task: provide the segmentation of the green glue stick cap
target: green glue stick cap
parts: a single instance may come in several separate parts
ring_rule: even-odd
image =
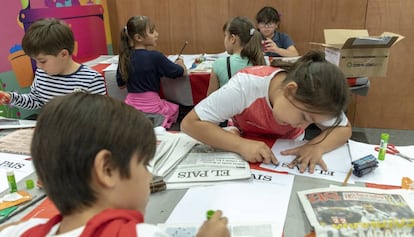
[[[34,181],[31,179],[29,179],[25,181],[26,187],[26,189],[32,189],[36,186],[34,186]]]
[[[207,220],[208,220],[214,215],[215,211],[213,210],[208,210],[206,214]]]

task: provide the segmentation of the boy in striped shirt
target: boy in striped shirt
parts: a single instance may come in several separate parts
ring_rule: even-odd
[[[96,71],[85,65],[80,64],[71,59],[75,48],[75,41],[73,33],[69,26],[60,20],[52,18],[41,19],[33,23],[26,32],[22,40],[22,46],[25,53],[31,57],[36,63],[37,68],[35,72],[35,77],[28,94],[22,94],[15,92],[8,92],[0,91],[0,104],[9,104],[19,108],[32,110],[41,108],[46,103],[54,97],[69,94],[78,91],[82,91],[93,94],[106,94],[105,82],[103,76]]]

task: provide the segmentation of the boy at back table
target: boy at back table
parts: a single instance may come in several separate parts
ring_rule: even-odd
[[[93,95],[80,92],[54,99],[44,106],[40,113],[31,146],[31,152],[36,172],[48,196],[59,210],[60,214],[48,220],[42,219],[33,219],[6,227],[0,232],[0,236],[109,236],[113,237],[146,236],[165,237],[169,236],[153,225],[144,223],[143,217],[150,193],[150,182],[152,177],[147,168],[149,161],[153,158],[156,147],[156,139],[151,122],[140,112],[120,101],[110,97],[99,95]],[[227,218],[221,216],[222,211],[216,211],[212,218],[204,223],[199,230],[197,237],[213,236],[218,237],[230,237],[227,227]],[[95,119],[97,114],[101,117],[99,121]],[[114,123],[121,126],[112,126]]]
[[[20,94],[16,92],[6,92],[0,91],[0,104],[9,104],[20,108],[32,110],[38,109],[54,97],[68,94],[77,91],[82,91],[94,94],[106,94],[105,82],[103,76],[88,66],[77,63],[72,59],[72,55],[75,50],[75,41],[73,33],[69,26],[60,20],[52,18],[41,19],[33,23],[26,32],[22,40],[22,46],[25,53],[31,57],[36,63],[37,68],[35,72],[35,77],[28,94]]]
[[[266,56],[275,57],[291,57],[300,56],[291,38],[285,33],[279,31],[280,21],[280,16],[278,12],[274,7],[266,6],[261,9],[256,15],[256,20],[258,29],[262,35],[263,39],[263,49]]]

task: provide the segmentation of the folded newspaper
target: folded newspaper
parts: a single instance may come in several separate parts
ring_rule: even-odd
[[[16,119],[0,116],[0,129],[11,129],[26,128],[35,127],[36,123],[36,121],[34,120],[30,120]]]
[[[150,161],[149,165],[149,169],[152,174],[158,176],[164,177],[170,173],[178,164],[190,151],[197,141],[189,136],[183,133],[160,132],[162,133],[156,133],[157,141],[157,145],[156,152],[154,158]]]
[[[375,237],[385,236],[394,237],[403,237],[414,236],[414,200],[413,191],[400,189],[390,190],[386,190],[362,187],[331,187],[329,188],[313,189],[298,192],[298,195],[310,223],[314,228],[317,237],[326,237],[330,236],[343,237],[347,236],[358,237],[366,237],[370,236]]]
[[[34,129],[32,128],[26,128],[22,129],[19,129],[12,132],[0,138],[0,152],[19,154],[26,155],[30,155],[30,147],[33,135]]]
[[[164,180],[167,184],[167,189],[171,184],[178,183],[207,182],[227,181],[232,180],[247,179],[251,178],[251,173],[249,164],[238,154],[213,148],[207,145],[197,143],[191,150],[185,158],[174,168],[170,174],[166,176]]]

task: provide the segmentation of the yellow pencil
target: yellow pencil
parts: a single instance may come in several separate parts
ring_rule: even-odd
[[[352,173],[352,169],[353,171],[352,167],[351,167],[348,172],[346,176],[344,182],[343,180],[342,186],[346,186],[349,179]]]

